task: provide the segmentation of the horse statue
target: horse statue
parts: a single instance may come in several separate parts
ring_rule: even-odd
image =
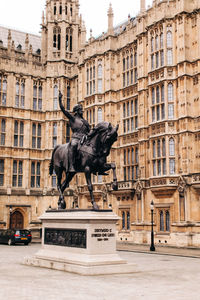
[[[94,210],[98,210],[99,208],[95,201],[93,192],[93,188],[91,180],[91,174],[108,175],[106,171],[112,169],[113,173],[113,179],[112,188],[117,191],[118,187],[116,172],[116,167],[115,163],[107,163],[107,157],[110,153],[111,148],[113,144],[117,139],[118,135],[118,125],[114,128],[111,123],[105,122],[99,122],[90,132],[87,137],[85,141],[79,143],[76,156],[75,163],[75,172],[69,172],[69,151],[70,143],[65,144],[56,146],[53,151],[51,160],[49,168],[49,174],[52,175],[54,170],[56,174],[57,178],[57,187],[59,192],[58,209],[66,209],[66,203],[63,194],[65,190],[76,173],[84,173],[90,195],[92,205]],[[61,183],[63,172],[65,172],[65,180]]]

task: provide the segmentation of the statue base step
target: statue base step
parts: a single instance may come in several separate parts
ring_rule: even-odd
[[[125,260],[121,259],[116,250],[116,223],[120,218],[110,210],[101,210],[97,211],[91,210],[62,210],[54,211],[48,210],[40,218],[42,221],[42,232],[43,230],[42,247],[33,257],[28,257],[24,259],[24,264],[38,267],[42,267],[76,273],[83,275],[96,275],[111,274],[130,273],[134,272],[134,264],[128,264]]]

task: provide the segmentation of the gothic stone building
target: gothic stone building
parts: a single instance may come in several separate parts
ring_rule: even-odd
[[[46,11],[43,15],[41,37],[6,28],[0,27],[0,152],[0,227],[18,226],[31,229],[36,238],[41,226],[39,217],[49,206],[56,207],[58,198],[55,176],[49,178],[48,167],[54,145],[68,142],[70,138],[70,130],[68,122],[58,107],[58,91],[62,90],[65,107],[70,111],[77,102],[83,105],[86,117],[92,126],[103,120],[109,121],[115,126],[119,123],[119,137],[112,150],[108,161],[116,161],[119,186],[118,192],[111,189],[112,176],[94,176],[93,180],[95,197],[100,208],[108,208],[111,204],[113,209],[121,218],[118,224],[118,240],[149,244],[151,225],[150,202],[154,201],[154,226],[156,243],[183,246],[200,246],[200,89],[199,85],[200,69],[200,0],[154,0],[152,6],[146,9],[145,0],[140,0],[140,13],[134,18],[128,17],[127,21],[114,28],[112,6],[108,10],[108,30],[95,39],[90,32],[90,37],[87,42],[84,22],[79,14],[79,0],[46,0]],[[79,173],[65,193],[68,208],[76,206],[83,208],[91,207],[84,177]]]

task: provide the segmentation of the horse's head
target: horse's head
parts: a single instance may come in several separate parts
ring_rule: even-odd
[[[110,152],[110,150],[113,144],[117,139],[118,135],[118,125],[115,127],[112,126],[111,123],[106,122],[102,122],[97,125],[99,133],[100,143],[101,147],[100,151],[102,154],[103,155],[108,156]]]

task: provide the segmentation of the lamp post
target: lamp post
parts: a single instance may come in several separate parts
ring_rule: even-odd
[[[155,251],[154,240],[154,236],[153,223],[153,219],[154,207],[154,203],[152,199],[150,206],[151,210],[151,242],[150,251]]]
[[[10,219],[9,217],[10,220],[9,221],[9,229],[11,229],[11,220],[12,210],[12,206],[10,206],[9,211],[10,216],[9,214]]]

